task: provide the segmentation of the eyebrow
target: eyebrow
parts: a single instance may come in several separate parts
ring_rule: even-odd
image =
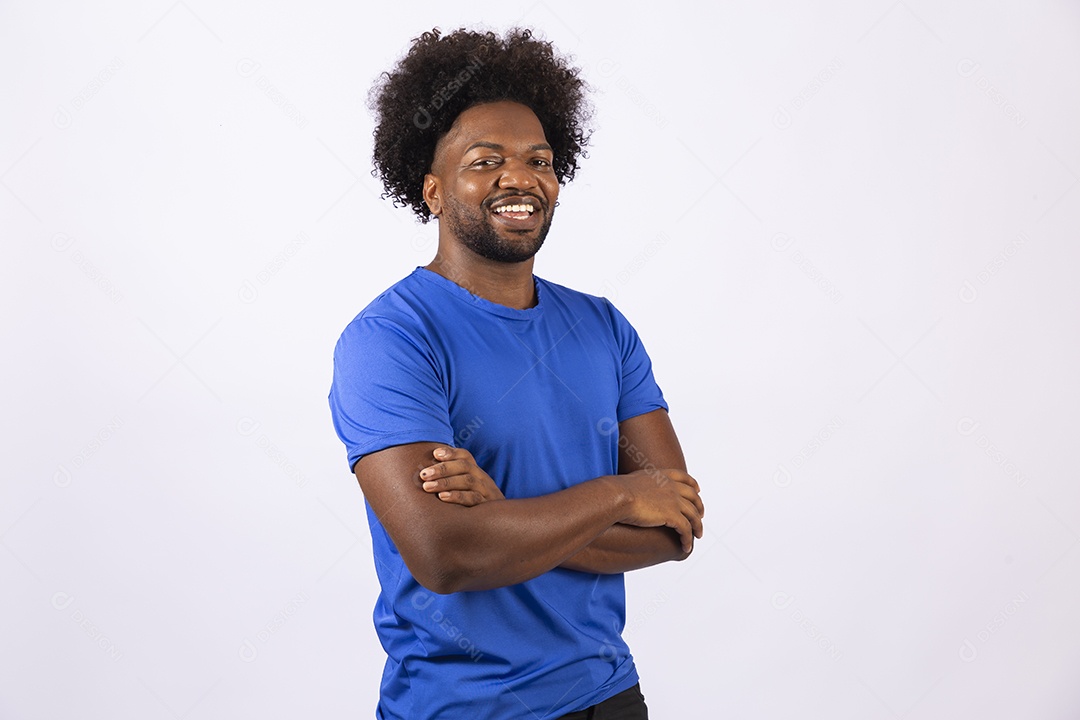
[[[469,146],[465,151],[465,154],[476,148],[481,147],[501,151],[505,149],[502,145],[486,141],[478,141]],[[528,146],[529,151],[547,150],[552,152],[552,149],[550,145],[546,143],[542,143]]]

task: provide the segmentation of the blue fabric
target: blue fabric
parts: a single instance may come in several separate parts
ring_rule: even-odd
[[[329,397],[334,425],[346,447],[350,470],[362,456],[399,444],[428,441],[467,448],[509,499],[549,494],[592,478],[618,473],[618,422],[667,405],[653,377],[650,361],[634,329],[610,302],[534,277],[539,304],[523,311],[491,303],[430,270],[418,268],[373,301],[346,327],[335,348],[333,381]],[[600,702],[639,682],[632,657],[621,636],[625,620],[624,576],[583,573],[558,568],[526,582],[493,590],[437,595],[417,584],[369,504],[367,510],[381,591],[373,613],[376,629],[387,655],[377,716],[381,718],[553,718]]]

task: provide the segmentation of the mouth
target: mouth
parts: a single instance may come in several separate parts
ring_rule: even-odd
[[[536,198],[528,196],[516,196],[502,199],[491,204],[489,209],[495,220],[509,229],[526,231],[539,226],[542,216],[543,207],[540,201]]]

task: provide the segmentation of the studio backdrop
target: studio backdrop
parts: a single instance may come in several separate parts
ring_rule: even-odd
[[[849,719],[1074,719],[1080,715],[1080,486],[1077,471],[1080,268],[1080,9],[1073,3],[892,2],[654,3],[259,3],[166,0],[104,3],[6,2],[0,10],[0,198],[4,401],[0,498],[0,718],[371,718],[384,660],[370,617],[378,590],[362,495],[331,424],[328,403],[333,347],[344,326],[377,294],[435,256],[437,227],[386,201],[371,171],[370,87],[424,30],[528,26],[572,57],[593,89],[594,133],[577,178],[565,187],[535,274],[613,301],[640,333],[707,509],[704,536],[689,559],[627,574],[626,633],[653,717]]]

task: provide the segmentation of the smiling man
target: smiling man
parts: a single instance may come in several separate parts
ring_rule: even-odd
[[[636,720],[648,717],[635,664],[621,633],[625,619],[624,572],[687,557],[701,534],[704,510],[697,482],[689,475],[645,348],[630,323],[610,302],[533,276],[534,257],[549,233],[561,185],[572,179],[588,137],[584,82],[568,62],[525,30],[505,35],[463,31],[425,33],[375,88],[375,165],[389,196],[425,221],[438,220],[437,256],[379,295],[347,327],[336,345],[330,403],[334,424],[364,495],[380,586],[373,619],[387,657],[376,714],[377,718],[554,718]],[[587,229],[578,230],[576,242],[587,242]]]

